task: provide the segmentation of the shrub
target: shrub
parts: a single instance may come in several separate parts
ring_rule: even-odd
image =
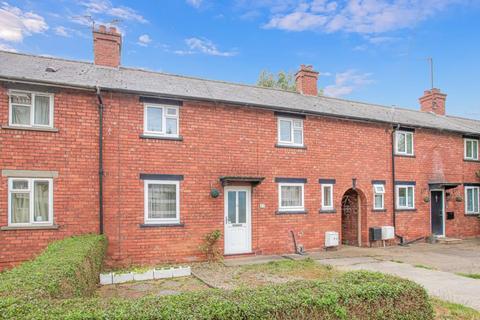
[[[0,273],[0,297],[21,297],[25,299],[54,298],[80,297],[89,295],[95,290],[106,247],[106,241],[103,236],[95,235],[83,235],[68,238],[51,243],[36,259],[24,263],[14,269]]]
[[[219,260],[221,256],[221,252],[219,248],[218,247],[218,241],[222,235],[220,230],[214,230],[214,231],[207,233],[204,237],[204,243],[200,246],[200,250],[207,255],[206,256],[206,257],[208,261],[215,261]]]
[[[324,281],[300,281],[286,284],[265,286],[254,289],[240,289],[231,291],[211,290],[164,297],[147,297],[135,300],[110,300],[106,302],[95,298],[58,300],[24,301],[20,302],[13,299],[0,301],[0,314],[6,318],[37,319],[188,319],[358,319],[422,319],[426,320],[433,319],[433,311],[426,293],[422,287],[412,282],[394,277],[375,273],[363,272],[351,272],[343,275],[336,280]]]

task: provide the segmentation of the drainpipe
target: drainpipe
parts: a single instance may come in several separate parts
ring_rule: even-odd
[[[391,144],[392,150],[391,148],[392,154],[391,152],[392,166],[392,192],[392,216],[393,224],[395,235],[396,237],[400,238],[401,244],[405,243],[404,242],[404,237],[397,234],[396,221],[396,188],[395,183],[396,179],[395,174],[395,139],[396,131],[399,129],[400,125],[395,126],[397,127],[393,127],[391,139]]]
[[[98,85],[96,88],[96,94],[98,101],[99,123],[99,172],[98,170],[99,178],[99,233],[102,234],[104,233],[103,213],[103,178],[104,174],[103,161],[103,118],[104,106],[103,101],[101,95],[101,90]]]

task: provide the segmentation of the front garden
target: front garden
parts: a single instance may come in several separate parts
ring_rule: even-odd
[[[435,319],[432,302],[437,312],[437,319],[477,319],[478,314],[472,310],[430,299],[423,288],[413,282],[382,274],[366,272],[353,272],[341,273],[330,267],[318,265],[314,260],[294,261],[286,260],[264,264],[233,267],[225,267],[222,263],[199,264],[192,266],[193,273],[197,276],[135,282],[99,287],[98,280],[106,245],[103,236],[88,235],[70,238],[52,243],[39,257],[18,267],[0,274],[0,319]]]

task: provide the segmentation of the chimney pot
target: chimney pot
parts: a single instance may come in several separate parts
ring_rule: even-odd
[[[120,65],[121,53],[121,47],[122,39],[120,34],[115,27],[109,27],[108,32],[105,25],[99,25],[97,30],[93,29],[94,53],[94,63],[97,65],[112,67],[117,67]]]
[[[296,88],[297,92],[305,95],[318,96],[318,90],[317,85],[319,72],[313,70],[313,65],[307,65],[301,64],[299,71],[295,74]]]
[[[445,104],[447,95],[443,93],[437,88],[433,88],[430,90],[425,90],[423,96],[419,98],[420,105],[421,107],[421,111],[426,112],[431,112],[440,115],[445,115]]]

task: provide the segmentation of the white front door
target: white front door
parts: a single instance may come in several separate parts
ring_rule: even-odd
[[[251,246],[251,187],[232,187],[224,187],[224,199],[225,207],[224,211],[225,217],[225,234],[224,238],[225,244],[225,254],[233,254],[250,253],[252,249]]]

